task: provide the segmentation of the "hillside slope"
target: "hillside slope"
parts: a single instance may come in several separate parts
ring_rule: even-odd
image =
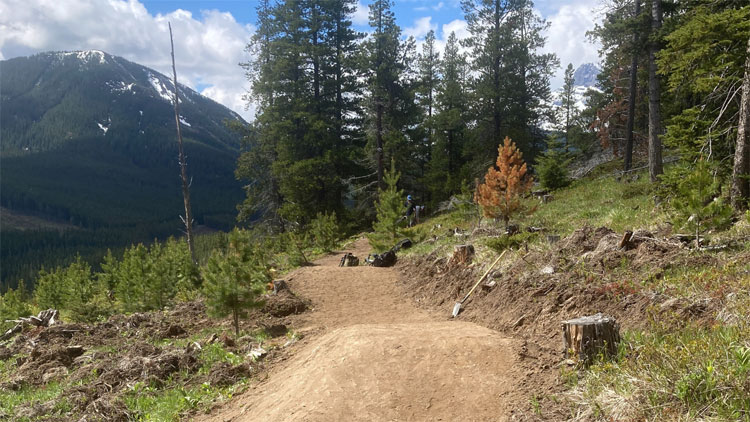
[[[179,214],[183,212],[178,165],[172,82],[169,77],[146,67],[100,51],[42,53],[0,62],[0,160],[0,205],[14,214],[30,216],[100,232],[83,239],[87,234],[78,233],[75,241],[64,241],[67,256],[74,256],[77,251],[74,243],[85,246],[112,247],[180,234]],[[236,113],[180,84],[180,111],[192,193],[192,204],[196,223],[223,229],[233,227],[236,205],[244,196],[233,174],[240,147],[240,135],[227,128],[226,121],[243,121]],[[22,236],[15,232],[17,219],[3,219],[3,259],[25,260],[26,244],[36,235],[27,231]],[[20,276],[11,267],[3,266],[3,280]],[[43,257],[30,259],[38,269]],[[110,238],[110,242],[103,245],[93,239]],[[28,271],[20,275],[28,280],[34,273]],[[54,247],[46,236],[43,247]]]

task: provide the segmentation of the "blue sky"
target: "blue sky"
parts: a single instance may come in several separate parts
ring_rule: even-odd
[[[46,51],[101,50],[153,68],[165,74],[170,72],[167,22],[171,22],[175,33],[175,46],[178,71],[182,82],[251,120],[255,109],[242,98],[249,88],[246,78],[238,63],[250,60],[245,47],[255,28],[257,1],[233,0],[0,0],[0,60]],[[546,35],[548,39],[544,52],[556,52],[562,64],[551,84],[553,89],[561,87],[563,68],[570,62],[576,67],[583,63],[598,62],[597,47],[588,43],[584,35],[600,18],[601,0],[537,0],[534,7],[551,25]],[[459,0],[400,0],[394,2],[394,14],[405,35],[413,35],[420,41],[430,29],[435,29],[440,49],[452,30],[461,38],[468,35]],[[357,9],[352,18],[357,30],[367,31],[367,0],[358,0]]]

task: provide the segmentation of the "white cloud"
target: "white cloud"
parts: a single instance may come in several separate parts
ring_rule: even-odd
[[[452,32],[455,32],[457,39],[461,40],[469,37],[470,35],[467,22],[461,19],[456,19],[446,24],[442,25],[442,34],[441,39],[446,40]]]
[[[571,62],[575,68],[585,63],[599,63],[598,50],[600,46],[589,43],[585,35],[587,31],[593,29],[595,24],[602,19],[596,9],[598,5],[598,0],[579,0],[573,3],[561,6],[556,12],[547,17],[550,26],[546,33],[547,39],[544,51],[557,54],[561,65],[551,83],[553,89],[562,86],[564,70]]]
[[[369,6],[364,4],[362,0],[358,0],[354,13],[352,15],[352,21],[354,25],[364,26],[369,24]]]
[[[138,0],[0,0],[0,58],[10,58],[45,51],[99,49],[155,69],[167,75],[171,74],[170,48],[167,22],[171,22],[173,28],[178,77],[179,81],[194,88],[201,85],[203,94],[232,109],[247,119],[252,119],[252,113],[244,110],[245,105],[241,98],[248,86],[244,73],[237,63],[250,59],[244,49],[254,30],[252,26],[239,24],[230,13],[204,9],[199,17],[194,17],[190,12],[179,9],[166,15],[151,15]]]
[[[414,26],[405,28],[403,33],[407,36],[413,36],[418,39],[420,39],[427,35],[430,30],[437,31],[437,24],[431,24],[432,17],[428,16],[414,20]]]

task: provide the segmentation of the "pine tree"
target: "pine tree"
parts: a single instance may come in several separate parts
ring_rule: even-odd
[[[262,251],[254,247],[236,228],[229,236],[229,245],[225,254],[214,250],[202,272],[204,282],[203,289],[209,311],[212,315],[222,317],[231,314],[236,336],[239,337],[239,319],[245,316],[248,309],[262,306],[261,296],[270,277]]]
[[[569,152],[570,136],[572,123],[576,110],[574,94],[575,82],[574,75],[574,71],[572,63],[569,63],[564,74],[564,80],[562,96],[561,100],[565,124],[564,128],[565,132],[565,152]]]
[[[440,69],[442,77],[437,86],[436,99],[436,112],[434,118],[435,135],[428,167],[428,183],[432,200],[431,207],[435,208],[438,202],[446,200],[450,195],[459,191],[463,182],[470,180],[469,171],[464,166],[464,148],[469,135],[468,124],[470,120],[469,113],[469,100],[465,91],[467,83],[467,73],[466,56],[460,52],[458,42],[455,33],[451,33],[447,40]]]
[[[489,168],[485,176],[485,182],[477,186],[474,199],[482,208],[484,216],[493,219],[502,218],[507,229],[511,216],[523,210],[521,196],[530,190],[533,183],[533,178],[527,174],[527,167],[522,158],[522,154],[517,148],[510,138],[506,137],[503,144],[498,147],[498,155],[495,166]]]
[[[477,124],[476,145],[471,148],[476,163],[483,163],[492,158],[495,142],[505,134],[509,134],[516,139],[520,148],[529,153],[534,153],[544,136],[535,129],[544,109],[549,112],[547,105],[550,96],[549,83],[553,68],[559,65],[555,54],[539,54],[545,42],[542,33],[548,24],[534,12],[532,2],[527,0],[463,0],[461,4],[471,35],[465,42],[472,52],[471,69],[475,76],[471,85],[475,101],[474,105]]]
[[[400,238],[401,234],[400,225],[404,221],[405,209],[405,205],[403,191],[399,190],[397,186],[400,176],[395,167],[395,160],[391,160],[391,170],[385,173],[386,190],[379,190],[378,200],[376,204],[377,218],[373,225],[374,232],[368,235],[368,239],[371,246],[376,252],[381,252],[392,248]]]
[[[362,73],[366,76],[368,96],[367,108],[365,118],[369,136],[368,153],[372,159],[379,189],[385,189],[384,163],[392,157],[402,169],[410,165],[407,135],[410,127],[416,120],[418,110],[414,100],[414,81],[408,76],[415,49],[413,37],[401,42],[401,29],[396,23],[391,0],[375,0],[369,7],[369,24],[374,31],[362,45],[361,53]]]
[[[676,212],[675,225],[695,233],[697,245],[699,237],[704,231],[714,228],[726,228],[731,222],[732,208],[724,203],[724,199],[720,195],[720,184],[719,180],[705,161],[700,160],[694,169],[686,174],[677,185],[676,196],[672,204]]]
[[[547,148],[541,157],[537,158],[535,167],[535,171],[539,178],[541,185],[546,189],[552,190],[561,188],[570,184],[568,172],[568,166],[571,161],[569,155],[565,149],[568,143],[563,144],[560,139],[550,135],[547,142]]]
[[[663,173],[662,152],[662,145],[661,138],[662,134],[661,103],[661,85],[660,80],[657,74],[658,69],[656,61],[656,56],[660,48],[660,31],[662,23],[662,11],[661,0],[651,0],[652,5],[651,38],[649,45],[649,86],[648,90],[649,94],[649,121],[648,142],[649,174],[652,182],[657,181],[658,176]]]

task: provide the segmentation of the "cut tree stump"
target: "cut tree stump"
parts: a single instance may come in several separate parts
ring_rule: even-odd
[[[450,264],[453,265],[461,264],[462,265],[468,265],[472,261],[475,254],[475,248],[470,244],[466,244],[464,245],[456,245],[452,256],[450,260]]]
[[[597,313],[597,314],[564,321],[562,323],[564,350],[565,358],[575,357],[584,362],[589,362],[596,356],[601,353],[607,356],[615,356],[620,339],[619,330],[619,325],[614,318]]]
[[[629,247],[630,242],[633,236],[633,232],[629,230],[626,230],[618,245],[619,248],[622,249]]]

